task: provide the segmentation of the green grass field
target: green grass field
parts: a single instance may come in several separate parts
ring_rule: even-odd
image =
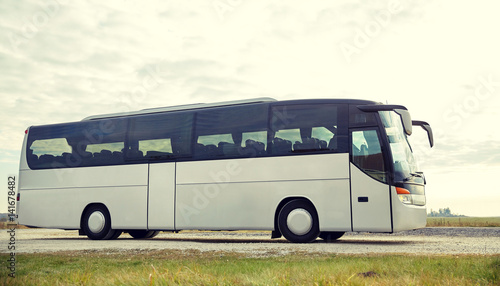
[[[500,217],[427,217],[427,227],[500,227]]]
[[[38,254],[16,254],[15,278],[8,277],[8,254],[0,254],[0,285],[235,285],[404,285],[500,285],[500,255],[489,256],[469,255],[347,255],[298,253],[282,256],[253,258],[233,253],[168,250],[158,251],[137,250],[129,252],[109,251],[81,251]],[[427,227],[500,227],[500,218],[428,218]]]
[[[233,253],[209,252],[201,252],[193,250],[179,250],[147,251],[143,250],[128,252],[102,252],[84,251],[49,254],[18,254],[15,278],[8,277],[8,268],[2,267],[0,278],[0,285],[500,285],[500,256],[460,256],[376,255],[348,255],[296,253],[284,256],[252,258]],[[3,253],[0,258],[3,263],[9,258]]]

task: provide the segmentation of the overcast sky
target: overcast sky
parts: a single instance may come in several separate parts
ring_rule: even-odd
[[[40,1],[0,1],[0,121],[0,171],[5,190],[0,197],[0,212],[6,211],[6,182],[8,174],[17,174],[20,151],[25,129],[32,125],[77,121],[91,115],[191,103],[245,99],[266,96],[281,100],[306,98],[357,98],[405,105],[415,119],[428,121],[434,127],[436,146],[432,150],[428,148],[424,131],[416,129],[412,138],[421,166],[427,177],[428,209],[450,207],[452,212],[473,216],[500,216],[500,191],[497,178],[500,173],[500,133],[496,129],[500,111],[500,42],[498,34],[500,6],[497,1],[376,1],[263,1],[251,0],[88,1],[44,0]]]

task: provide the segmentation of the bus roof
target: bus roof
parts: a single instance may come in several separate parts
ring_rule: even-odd
[[[143,109],[142,110],[125,112],[97,115],[93,115],[82,119],[82,121],[108,118],[123,117],[134,115],[150,114],[174,111],[179,111],[199,109],[215,107],[222,107],[242,105],[249,104],[264,103],[287,104],[316,104],[321,103],[348,104],[371,105],[380,103],[374,101],[351,99],[302,99],[279,101],[273,98],[267,97],[261,97],[263,98],[258,98],[243,100],[230,101],[210,103],[201,103],[181,105],[164,107]]]
[[[95,115],[84,118],[83,120],[91,120],[107,118],[128,116],[131,115],[136,115],[156,113],[172,111],[190,110],[197,109],[213,107],[228,106],[256,103],[274,102],[277,100],[272,98],[266,97],[251,99],[243,100],[239,100],[222,102],[210,103],[200,103],[174,106],[144,109],[136,111],[116,113],[99,115]]]

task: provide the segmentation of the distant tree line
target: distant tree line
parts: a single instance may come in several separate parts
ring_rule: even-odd
[[[430,217],[466,217],[463,215],[453,214],[450,209],[449,207],[445,208],[440,208],[438,211],[434,211],[431,209],[427,216]]]

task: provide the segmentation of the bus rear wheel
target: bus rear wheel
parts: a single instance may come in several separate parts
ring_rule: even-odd
[[[159,234],[160,232],[161,231],[156,231],[138,230],[131,230],[127,232],[134,238],[139,239],[152,238]]]
[[[312,204],[305,200],[299,199],[295,199],[284,205],[278,216],[278,222],[279,230],[287,240],[296,243],[307,243],[315,240],[319,234],[319,222],[317,213]]]
[[[121,231],[111,229],[111,220],[109,212],[105,206],[101,205],[93,205],[88,208],[83,217],[82,222],[82,226],[83,230],[88,237],[93,240],[113,239],[118,237],[121,233]]]

